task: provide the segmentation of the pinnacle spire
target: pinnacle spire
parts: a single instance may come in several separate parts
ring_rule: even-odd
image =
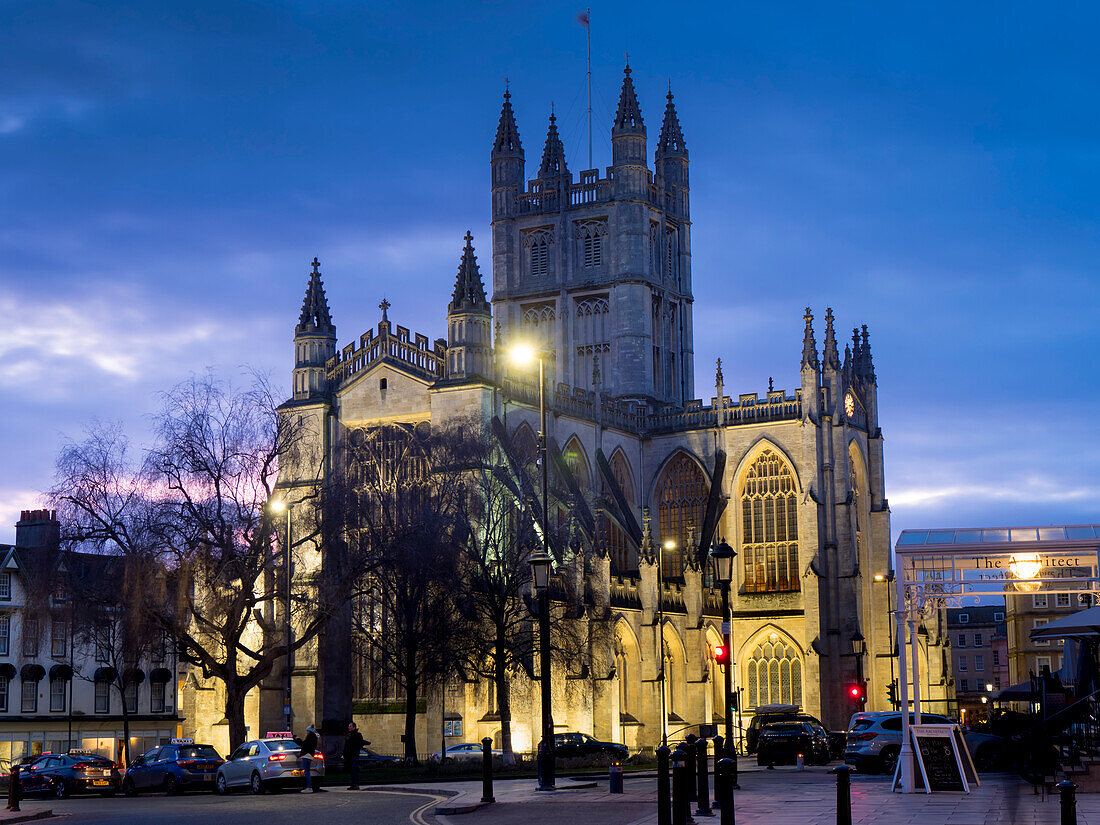
[[[819,367],[818,355],[816,348],[816,343],[812,326],[813,316],[810,308],[807,307],[803,316],[805,324],[802,357],[802,368],[811,367],[816,371]]]
[[[539,178],[549,178],[568,174],[564,148],[556,126],[556,118],[552,105],[547,134],[539,174]]]
[[[862,374],[865,379],[873,382],[876,378],[870,349],[868,328],[866,324],[861,326],[862,333],[862,344],[861,349],[863,357],[862,364]]]
[[[448,308],[449,313],[468,311],[478,311],[489,312],[489,306],[473,247],[471,232],[467,231],[465,238],[465,244],[461,258],[452,299]]]
[[[650,512],[648,507],[643,507],[643,521],[642,536],[639,549],[639,553],[642,558],[652,563],[659,562],[656,546],[653,540],[651,529],[651,519]]]
[[[840,363],[835,334],[833,312],[831,308],[827,308],[826,315],[826,327],[824,343],[824,367],[827,369],[839,369]]]
[[[724,379],[721,358],[717,358],[716,365],[716,374],[715,376],[716,388],[724,388]]]
[[[624,76],[614,124],[612,130],[612,135],[631,133],[644,135],[646,133],[632,79],[629,63],[624,67]]]
[[[335,335],[335,327],[332,321],[321,276],[319,260],[315,257],[311,263],[312,269],[310,275],[298,325],[296,325],[295,335],[314,334]]]
[[[845,366],[849,371],[849,379],[860,377],[862,369],[862,355],[859,331],[858,328],[853,328],[851,342],[850,358],[848,349],[846,346],[846,359]]]
[[[506,87],[500,116],[492,153],[493,157],[502,156],[524,156],[510,100],[510,93]]]
[[[687,156],[687,151],[673,100],[673,95],[670,87],[666,97],[667,101],[662,125],[656,151],[658,158],[662,156]]]

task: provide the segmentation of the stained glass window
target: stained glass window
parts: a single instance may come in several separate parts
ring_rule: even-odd
[[[793,474],[788,465],[773,450],[764,450],[753,464],[743,482],[740,493],[742,512],[742,556],[744,567],[744,591],[749,592],[799,591],[797,505]]]

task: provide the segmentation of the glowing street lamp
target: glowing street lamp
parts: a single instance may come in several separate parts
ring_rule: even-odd
[[[738,788],[737,757],[736,742],[733,736],[733,719],[732,676],[733,662],[731,638],[732,634],[732,627],[730,611],[730,590],[736,553],[728,543],[722,540],[710,550],[716,580],[720,583],[722,597],[722,627],[723,643],[729,654],[729,659],[724,670],[724,695],[725,743],[726,755],[732,758],[732,767],[730,780],[734,788]]]

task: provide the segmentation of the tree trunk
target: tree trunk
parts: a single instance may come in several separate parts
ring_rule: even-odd
[[[237,679],[225,679],[225,717],[229,724],[229,751],[233,750],[245,741],[247,734],[246,730],[244,705],[246,692],[241,691],[237,683]]]
[[[405,654],[405,672],[404,677],[406,688],[405,727],[404,737],[405,743],[405,760],[410,763],[415,763],[417,758],[415,732],[417,703],[416,652],[415,645],[406,645]]]
[[[511,715],[510,710],[510,686],[505,665],[505,647],[506,641],[504,628],[498,626],[497,631],[494,679],[496,683],[496,694],[498,702],[498,710],[501,726],[501,748],[503,752],[503,764],[510,767],[516,763],[512,745],[512,734],[510,724]]]
[[[124,738],[123,743],[123,765],[128,768],[132,760],[130,750],[130,722],[125,693],[125,687],[120,688]]]

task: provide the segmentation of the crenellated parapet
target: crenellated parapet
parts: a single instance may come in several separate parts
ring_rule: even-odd
[[[384,317],[375,330],[369,330],[360,337],[357,343],[348,344],[326,363],[326,374],[333,387],[337,388],[379,361],[388,360],[421,377],[433,381],[443,377],[447,344],[441,338],[431,343],[428,337],[420,334],[411,334],[407,328],[396,324],[395,330],[391,330],[391,323]]]

